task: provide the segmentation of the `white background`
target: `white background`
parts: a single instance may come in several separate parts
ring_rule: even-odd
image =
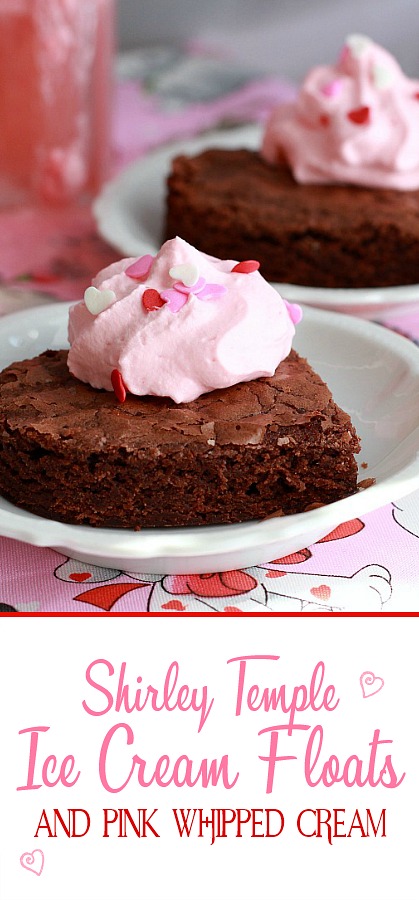
[[[0,826],[1,856],[0,895],[3,900],[217,900],[412,900],[417,897],[417,704],[416,700],[418,618],[359,618],[203,617],[119,618],[92,617],[53,619],[1,617],[0,660],[2,678],[0,768],[1,813]],[[225,662],[231,657],[256,654],[280,655],[279,662],[254,663],[248,680],[270,688],[308,683],[315,664],[322,659],[326,668],[325,684],[334,683],[340,702],[335,712],[301,712],[297,721],[313,726],[320,722],[325,729],[324,760],[335,752],[343,761],[353,753],[367,760],[374,728],[393,743],[387,747],[398,775],[407,774],[399,788],[307,787],[303,771],[306,733],[284,740],[283,752],[297,755],[298,760],[279,764],[272,794],[266,794],[266,764],[257,758],[267,752],[267,735],[258,737],[259,730],[284,721],[282,712],[251,712],[235,717],[238,666]],[[191,712],[114,712],[92,718],[82,709],[82,700],[98,707],[105,698],[86,684],[85,674],[88,664],[99,658],[110,660],[116,671],[127,661],[127,680],[134,691],[139,677],[161,689],[168,666],[176,658],[180,665],[179,685],[186,682],[200,689],[205,683],[215,702],[205,725],[198,735],[198,714]],[[122,781],[134,752],[146,759],[151,776],[153,760],[166,753],[174,760],[183,753],[198,761],[228,754],[231,774],[241,772],[235,788],[140,788],[134,778],[123,792],[112,794],[103,789],[98,778],[98,754],[105,734],[117,721],[129,724],[135,736],[132,748],[120,741],[109,776]],[[174,823],[171,807],[280,808],[285,816],[285,830],[279,838],[226,837],[211,846],[210,837],[179,838]],[[375,818],[386,808],[387,838],[361,838],[358,832],[329,844],[326,838],[303,838],[294,826],[298,812],[306,808],[345,808],[348,823],[357,807],[363,815],[368,807]],[[81,774],[75,787],[16,792],[16,786],[26,783],[28,735],[17,735],[22,728],[50,725],[50,732],[40,738],[40,757],[74,755]],[[153,820],[162,837],[102,838],[102,808],[159,809]],[[92,827],[84,838],[48,837],[45,830],[34,836],[43,808],[50,814],[57,807],[65,816],[68,808],[88,809]],[[45,853],[45,866],[40,877],[20,867],[20,855],[38,848]],[[358,678],[368,669],[384,679],[383,689],[364,700]],[[101,682],[115,692],[117,676],[105,678],[103,666]]]

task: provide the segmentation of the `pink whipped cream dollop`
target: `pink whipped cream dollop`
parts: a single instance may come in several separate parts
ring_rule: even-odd
[[[262,156],[273,165],[284,155],[297,181],[303,183],[345,183],[403,190],[419,189],[419,82],[406,77],[393,57],[385,50],[361,34],[348,37],[336,65],[316,67],[308,73],[295,102],[278,107],[268,120],[261,150]]]
[[[260,377],[273,375],[279,363],[287,357],[301,312],[298,306],[289,304],[261,277],[256,261],[219,260],[200,252],[178,237],[165,243],[155,257],[151,255],[121,260],[100,271],[85,294],[85,299],[70,309],[68,369],[78,378],[96,388],[114,390],[119,399],[124,399],[124,393],[170,397],[177,403],[188,402],[209,391]]]

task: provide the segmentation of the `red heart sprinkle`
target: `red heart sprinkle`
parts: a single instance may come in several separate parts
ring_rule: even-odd
[[[324,114],[320,116],[319,121],[320,125],[324,127],[327,127],[329,124],[330,123],[330,119],[328,115]]]
[[[283,571],[277,570],[270,570],[266,572],[266,577],[269,578],[277,578],[285,576],[287,573]]]
[[[142,303],[144,308],[147,312],[150,311],[155,310],[165,305],[165,302],[160,295],[158,291],[152,288],[147,288],[144,292],[142,296]]]
[[[370,116],[370,109],[367,105],[353,110],[347,113],[347,118],[355,124],[359,124],[360,125],[368,123]]]
[[[413,98],[419,100],[419,92],[416,92],[413,96],[415,97]]]
[[[91,573],[70,573],[69,576],[70,579],[76,582],[83,582],[90,578],[91,577]]]
[[[246,260],[236,264],[231,271],[233,272],[249,274],[257,271],[260,267],[260,263],[255,260]]]
[[[241,611],[239,608],[232,606],[225,606],[223,612],[230,613],[241,613]]]
[[[178,611],[182,612],[182,611],[186,610],[186,606],[179,600],[171,600],[166,603],[162,604],[162,609],[164,609]]]
[[[331,590],[329,586],[323,584],[318,587],[313,587],[315,588],[310,589],[310,593],[317,598],[321,600],[328,600],[331,595]]]
[[[111,373],[111,381],[113,389],[117,399],[121,403],[125,402],[126,397],[126,389],[122,377],[120,373],[117,369],[113,369]]]

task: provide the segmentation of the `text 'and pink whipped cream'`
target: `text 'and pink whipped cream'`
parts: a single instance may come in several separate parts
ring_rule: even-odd
[[[177,403],[189,402],[207,392],[264,376],[272,376],[280,362],[289,355],[297,321],[302,317],[300,308],[283,300],[275,289],[264,280],[258,271],[259,264],[252,260],[241,261],[219,260],[200,252],[179,237],[165,243],[157,254],[121,260],[101,271],[86,291],[85,299],[70,309],[68,366],[73,375],[94,387],[113,391],[121,402],[127,392],[140,396],[149,395],[170,397]]]
[[[343,183],[403,190],[419,189],[419,82],[408,78],[391,54],[362,35],[348,36],[336,66],[320,66],[311,70],[306,77],[295,102],[277,107],[267,124],[261,151],[267,161],[274,164],[285,156],[297,181],[303,183]]]

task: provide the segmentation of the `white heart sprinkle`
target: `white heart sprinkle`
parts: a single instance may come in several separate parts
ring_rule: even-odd
[[[388,87],[393,83],[394,79],[394,73],[390,70],[382,66],[375,64],[372,71],[372,75],[375,86],[379,89],[384,89]]]
[[[346,44],[351,50],[354,55],[360,56],[364,51],[371,43],[370,39],[364,35],[358,34],[351,34],[346,40]]]
[[[187,287],[195,285],[199,277],[199,268],[193,263],[183,263],[185,264],[174,265],[169,271],[169,275],[173,278],[182,282]]]
[[[86,289],[84,296],[84,300],[87,308],[92,315],[97,315],[112,304],[116,299],[115,292],[109,289],[100,290],[93,286],[91,286]]]

